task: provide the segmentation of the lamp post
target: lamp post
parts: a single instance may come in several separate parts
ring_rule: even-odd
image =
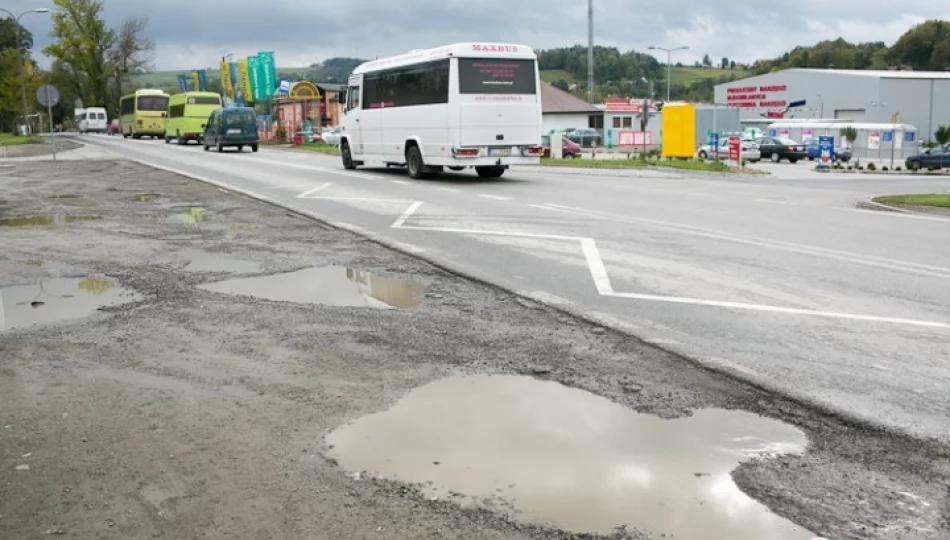
[[[650,45],[647,50],[657,50],[666,52],[668,57],[667,66],[667,102],[669,102],[671,98],[671,56],[673,52],[684,50],[688,50],[690,46],[683,46],[675,48],[665,48]]]
[[[23,119],[25,127],[28,123],[28,108],[26,95],[25,76],[24,63],[25,65],[25,57],[21,48],[21,32],[20,19],[24,16],[31,13],[48,13],[50,9],[44,8],[40,8],[26,11],[16,16],[6,9],[0,8],[0,12],[6,13],[14,22],[16,34],[16,46],[19,56],[19,73],[23,111]]]
[[[641,77],[641,81],[649,86],[649,91],[651,103],[655,98],[653,80],[651,79],[648,80],[646,77]]]

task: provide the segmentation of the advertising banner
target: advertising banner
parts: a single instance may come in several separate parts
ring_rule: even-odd
[[[277,83],[277,78],[274,55],[273,51],[265,51],[258,53],[260,60],[263,79],[263,91],[262,98],[269,98],[273,96]]]
[[[740,145],[740,141],[739,137],[730,137],[728,147],[729,155],[729,159],[734,161],[739,162],[741,156]]]
[[[177,79],[180,87],[180,91],[183,93],[188,91],[188,77],[184,74],[178,74]]]
[[[222,61],[219,66],[221,86],[225,97],[234,97],[231,75],[230,64],[226,61]]]
[[[834,160],[834,136],[819,136],[819,161],[818,168],[830,168]]]
[[[869,132],[867,145],[868,149],[873,150],[879,150],[881,147],[881,132]]]
[[[196,71],[198,78],[198,90],[202,91],[206,91],[208,90],[206,70],[202,69]]]
[[[192,70],[190,74],[191,84],[191,88],[196,91],[200,89],[199,78],[197,70]]]
[[[260,58],[257,56],[252,56],[247,59],[250,82],[250,95],[252,100],[256,102],[262,99],[263,91],[263,82]]]
[[[648,131],[623,130],[618,132],[618,146],[640,146],[652,144],[652,133]]]
[[[238,83],[237,87],[239,94],[239,98],[235,101],[247,103],[253,100],[253,96],[251,94],[251,86],[248,67],[248,59],[241,59],[237,62],[238,68]]]

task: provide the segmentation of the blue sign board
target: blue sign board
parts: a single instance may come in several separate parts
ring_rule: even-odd
[[[183,74],[178,74],[177,79],[180,86],[181,92],[183,93],[188,91],[188,80],[187,75]]]
[[[819,159],[818,168],[824,169],[826,168],[830,168],[834,161],[834,136],[819,136],[818,147],[819,145]]]
[[[777,135],[777,130],[775,129],[769,129],[768,131],[768,135],[771,137],[776,137]]]
[[[711,146],[713,152],[718,158],[719,137],[719,133],[711,133],[709,138],[709,142]]]
[[[904,137],[905,142],[914,142],[916,137],[916,136],[915,132],[905,132]]]
[[[886,131],[884,132],[883,133],[883,141],[886,142],[893,142],[893,132],[891,131]]]

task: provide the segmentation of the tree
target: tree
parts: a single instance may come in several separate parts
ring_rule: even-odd
[[[950,143],[950,126],[946,125],[940,125],[936,130],[934,134],[934,139],[938,144],[943,145]]]
[[[731,70],[735,70],[736,68],[736,64],[735,60],[731,60],[729,65],[729,69]]]
[[[108,61],[110,52],[116,44],[116,34],[108,28],[101,16],[103,9],[103,0],[53,0],[56,8],[52,16],[53,26],[51,35],[56,41],[43,49],[44,53],[53,59],[53,69],[64,87],[60,89],[66,94],[78,97],[86,106],[109,105],[109,82],[111,69]]]
[[[28,55],[33,46],[33,35],[25,28],[12,19],[5,17],[0,20],[0,52],[17,48],[17,27],[19,27],[19,34],[20,38],[19,49],[21,53]]]
[[[844,127],[839,130],[839,135],[845,140],[851,143],[855,142],[857,138],[857,129],[851,126],[847,126],[849,127]]]
[[[22,100],[19,69],[19,63],[21,59],[20,53],[12,49],[0,50],[0,132],[7,131],[15,131],[18,117],[22,119]],[[24,76],[29,103],[33,104],[36,89],[39,85],[40,81],[37,68],[32,61],[28,60],[24,64]]]
[[[147,18],[142,17],[125,19],[119,27],[113,47],[108,51],[109,69],[113,78],[113,88],[110,103],[117,106],[119,98],[124,94],[123,82],[129,78],[144,74],[151,70],[155,52],[155,44],[144,34],[148,24]]]
[[[915,26],[899,38],[889,51],[888,58],[893,65],[908,65],[915,69],[943,70],[950,67],[950,22],[943,20],[930,20]]]
[[[702,60],[702,62],[703,66],[710,67],[712,66],[712,61],[709,55],[705,54]]]
[[[730,63],[729,59],[727,57],[723,57],[720,64],[721,68],[725,70],[725,69],[729,69]]]
[[[565,79],[561,78],[551,84],[553,86],[560,89],[564,91],[568,91],[571,89],[570,88],[569,84]]]

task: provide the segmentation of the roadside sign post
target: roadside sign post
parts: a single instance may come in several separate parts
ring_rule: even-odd
[[[37,89],[37,101],[42,105],[47,107],[49,118],[50,134],[52,149],[53,160],[56,161],[56,138],[54,124],[52,114],[52,107],[58,104],[60,99],[60,95],[57,89],[51,85],[43,85]]]
[[[729,139],[729,159],[735,161],[737,168],[741,168],[741,155],[740,138],[732,135]]]
[[[717,132],[713,132],[710,136],[709,143],[710,141],[715,158],[718,158],[719,139],[719,135]]]
[[[820,154],[818,168],[821,169],[829,169],[833,163],[834,157],[834,136],[819,136],[819,150]]]

